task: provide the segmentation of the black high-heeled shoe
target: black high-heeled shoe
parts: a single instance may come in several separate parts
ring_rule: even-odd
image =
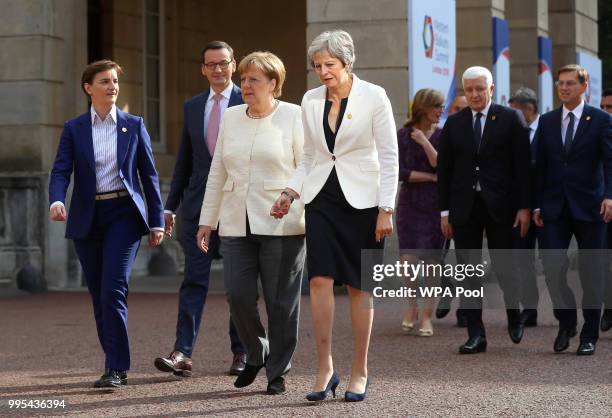
[[[367,379],[365,388],[363,393],[357,393],[349,391],[345,391],[345,396],[344,398],[346,402],[356,402],[363,401],[367,395],[367,391],[370,381],[369,376]]]
[[[334,398],[336,397],[336,392],[335,394],[336,389],[340,382],[338,374],[334,371],[328,383],[323,391],[316,392],[312,392],[306,395],[306,399],[309,401],[321,401],[326,399],[327,393],[331,391]]]

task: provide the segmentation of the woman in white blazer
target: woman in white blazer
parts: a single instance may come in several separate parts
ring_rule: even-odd
[[[300,108],[296,105],[276,100],[280,95],[286,71],[281,60],[270,52],[254,52],[245,57],[239,64],[242,94],[245,104],[228,108],[223,115],[201,211],[197,238],[200,249],[207,252],[211,231],[219,224],[226,290],[228,294],[232,316],[240,337],[247,350],[247,364],[233,385],[244,388],[253,382],[259,370],[265,365],[268,382],[267,393],[279,394],[285,391],[284,377],[290,369],[290,363],[297,341],[301,279],[305,254],[303,204],[299,205],[291,215],[281,220],[271,218],[268,211],[293,174],[302,159],[303,133]],[[268,319],[268,333],[261,323],[257,308],[258,276],[261,280]]]
[[[360,401],[365,398],[368,384],[367,357],[373,316],[372,299],[367,280],[373,272],[361,270],[361,253],[363,249],[378,250],[377,254],[382,262],[383,237],[392,234],[392,215],[398,180],[398,162],[396,132],[391,106],[383,88],[359,79],[351,70],[354,60],[354,47],[350,34],[337,30],[322,33],[310,44],[308,58],[323,86],[306,92],[302,102],[302,119],[304,126],[304,154],[300,165],[270,212],[276,219],[292,213],[288,207],[300,201],[306,204],[307,257],[313,319],[319,359],[318,372],[313,392],[307,395],[307,399],[313,401],[324,399],[329,391],[335,392],[339,379],[332,362],[331,337],[334,310],[333,281],[348,285],[355,346],[351,373],[345,396],[345,401]]]

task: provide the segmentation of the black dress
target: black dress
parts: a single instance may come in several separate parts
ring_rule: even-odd
[[[308,278],[319,276],[331,276],[337,284],[345,284],[357,289],[370,290],[371,274],[363,269],[362,249],[373,249],[378,251],[369,252],[366,265],[372,263],[372,257],[378,262],[382,262],[382,251],[385,241],[376,242],[375,235],[378,207],[359,209],[352,207],[346,199],[342,190],[334,167],[321,191],[310,203],[305,205]],[[336,136],[345,112],[348,98],[344,98],[341,103],[337,126],[335,132],[330,129],[328,117],[332,102],[326,101],[322,123],[328,148],[333,154]]]

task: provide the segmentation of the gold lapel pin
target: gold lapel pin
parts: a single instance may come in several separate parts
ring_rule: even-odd
[[[591,118],[591,116],[587,116],[586,119],[588,122]]]
[[[123,131],[124,133],[127,132],[127,128],[125,127],[123,127],[122,129],[122,133]]]
[[[496,120],[496,115],[492,115],[491,119],[494,120]]]
[[[352,119],[352,114],[350,113],[347,114],[347,119]]]

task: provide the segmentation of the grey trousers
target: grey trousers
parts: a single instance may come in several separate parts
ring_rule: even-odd
[[[221,237],[221,252],[223,256],[225,286],[229,298],[231,314],[241,340],[247,351],[247,364],[255,366],[265,364],[268,381],[284,375],[290,370],[292,357],[297,344],[301,281],[305,255],[305,236],[276,236],[254,235],[247,232],[247,237]],[[268,333],[262,324],[257,307],[258,291],[258,275],[261,281],[268,319]]]

